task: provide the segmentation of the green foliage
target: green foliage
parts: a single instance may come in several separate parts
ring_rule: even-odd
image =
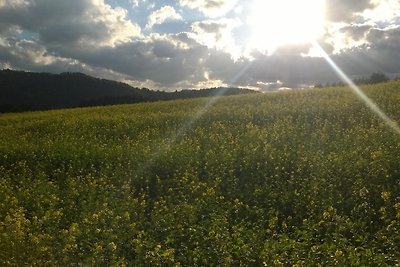
[[[223,97],[204,111],[210,98],[145,104],[0,115],[0,266],[6,266],[222,266],[395,266],[400,264],[400,137],[389,128],[346,88],[330,88],[291,92]],[[363,88],[392,119],[400,122],[400,82],[392,82]]]
[[[144,102],[201,97],[220,95],[231,95],[253,93],[257,91],[237,88],[213,88],[198,90],[185,90],[173,92],[155,91],[144,88],[135,88],[123,83],[91,77],[81,73],[64,73],[58,74],[23,72],[25,71],[0,70],[0,113],[55,109],[76,107],[99,106],[122,104],[128,104]]]
[[[380,83],[385,82],[387,82],[389,79],[385,74],[381,73],[372,73],[370,77],[370,81],[368,81],[372,84]]]

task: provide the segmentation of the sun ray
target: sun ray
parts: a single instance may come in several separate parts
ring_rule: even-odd
[[[400,135],[400,128],[398,124],[387,116],[377,105],[374,101],[369,98],[342,70],[340,68],[315,40],[312,44],[314,47],[333,69],[342,81],[346,83],[351,89],[366,105],[374,113],[381,119],[395,132]]]

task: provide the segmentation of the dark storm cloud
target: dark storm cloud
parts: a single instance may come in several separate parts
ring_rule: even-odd
[[[211,53],[205,58],[204,63],[204,67],[209,73],[210,78],[215,79],[220,79],[229,85],[239,78],[239,80],[243,80],[245,77],[236,77],[246,65],[249,61],[248,59],[244,59],[239,61],[234,61],[229,53],[223,52],[224,51],[211,50]]]
[[[335,56],[346,72],[354,76],[367,75],[373,72],[382,72],[390,74],[395,74],[400,72],[400,27],[382,29],[369,25],[362,25],[360,26],[350,25],[341,29],[341,32],[345,33],[347,37],[355,41],[361,41],[359,46],[343,50],[341,53]]]
[[[150,32],[143,36],[138,25],[126,17],[126,11],[120,8],[113,8],[101,1],[89,0],[64,1],[58,0],[15,1],[7,0],[0,3],[0,66],[10,66],[16,69],[53,72],[78,71],[104,78],[129,81],[156,89],[171,90],[198,87],[204,84],[208,86],[231,85],[263,88],[268,90],[285,86],[293,87],[340,80],[323,58],[306,56],[312,47],[307,44],[284,46],[278,47],[274,53],[268,55],[255,49],[233,56],[234,46],[241,42],[245,46],[247,40],[236,40],[240,38],[246,39],[246,25],[237,18],[219,17],[215,19],[205,18],[186,23],[192,27],[185,32],[175,34]],[[327,3],[330,22],[341,22],[338,27],[330,31],[317,41],[349,77],[367,76],[373,72],[400,73],[400,35],[399,16],[379,26],[363,18],[359,12],[372,7],[370,1],[354,1],[334,0]],[[195,8],[204,11],[229,6],[237,0],[217,1],[180,0],[182,6]],[[335,42],[340,42],[339,35],[348,40],[349,44],[338,49]],[[345,23],[354,18],[356,13],[359,19],[353,23]],[[183,11],[175,6],[184,19]],[[164,24],[162,19],[156,23]]]
[[[248,76],[252,83],[259,81],[266,82],[281,81],[286,84],[292,86],[300,86],[304,84],[313,84],[317,82],[319,78],[325,79],[331,75],[331,71],[327,68],[321,58],[307,58],[297,55],[282,55],[280,56],[261,56],[254,61],[248,71]]]
[[[253,53],[254,60],[250,61],[246,60],[234,63],[226,57],[210,58],[207,66],[212,77],[223,77],[225,82],[229,84],[233,77],[240,73],[240,77],[235,81],[235,85],[244,86],[263,87],[263,84],[269,86],[276,88],[276,82],[280,80],[279,86],[298,87],[329,82],[336,82],[340,80],[338,75],[322,57],[307,57],[292,53],[280,53],[268,56],[261,53]],[[381,31],[373,29],[368,32],[369,41],[368,45],[347,50],[335,55],[331,55],[331,59],[351,78],[368,77],[371,73],[378,72],[393,74],[400,72],[400,33],[400,29],[395,29],[388,31]],[[246,70],[242,73],[241,74],[241,70]]]
[[[344,33],[350,37],[354,40],[357,41],[364,39],[369,31],[372,27],[371,25],[348,25],[350,26],[346,26],[340,29],[340,31]]]
[[[60,70],[61,72],[68,68],[68,62],[55,59],[48,55],[45,50],[41,46],[37,44],[32,42],[18,41],[14,40],[14,43],[10,42],[7,46],[0,45],[0,61],[4,62],[12,66],[17,69],[26,69],[34,71],[55,71]],[[12,49],[10,49],[9,45],[12,45]]]
[[[95,69],[103,69],[123,75],[135,80],[150,80],[163,86],[170,86],[183,81],[192,82],[204,80],[204,74],[200,65],[201,60],[209,54],[206,47],[199,44],[185,33],[164,37],[160,36],[140,41],[120,43],[111,46],[113,39],[121,37],[117,34],[113,35],[112,29],[113,25],[105,24],[106,21],[96,19],[87,15],[90,10],[93,14],[107,12],[115,17],[114,23],[120,26],[127,26],[128,30],[134,29],[135,25],[129,24],[121,17],[102,6],[103,10],[97,10],[91,1],[77,1],[76,5],[72,5],[67,1],[39,0],[29,5],[19,6],[7,6],[0,8],[0,25],[10,25],[26,31],[36,32],[40,38],[36,40],[17,42],[18,38],[11,35],[4,37],[3,41],[4,45],[0,45],[0,61],[5,62],[17,68],[34,70],[47,69],[66,71],[72,68],[76,71],[86,70],[85,72]]]
[[[71,2],[60,0],[38,0],[34,1],[29,1],[23,5],[6,5],[0,8],[0,25],[17,26],[21,31],[29,31],[37,33],[42,43],[52,45],[70,45],[74,43],[85,44],[112,44],[118,41],[127,41],[132,37],[140,33],[140,28],[126,19],[122,10],[112,10],[109,6],[102,4],[98,4],[91,0],[83,0]]]
[[[164,39],[148,42],[138,42],[122,44],[116,47],[103,47],[96,49],[89,49],[86,51],[68,51],[71,57],[78,58],[84,63],[104,68],[108,68],[120,73],[128,75],[137,80],[152,80],[155,82],[166,85],[172,85],[175,83],[192,78],[202,68],[199,68],[201,58],[208,53],[206,47],[199,45],[186,48],[180,48],[170,40]]]
[[[357,13],[360,13],[365,10],[372,8],[376,6],[371,0],[358,0],[354,1],[348,0],[329,0],[325,2],[325,15],[328,20],[335,22],[348,22],[352,21],[355,17]]]
[[[58,72],[69,71],[80,71],[97,76],[118,79],[122,76],[110,69],[103,69],[97,66],[89,66],[82,55],[87,51],[96,50],[101,47],[110,47],[126,42],[140,34],[140,28],[126,18],[124,9],[113,9],[100,1],[85,0],[75,1],[48,0],[22,1],[15,1],[7,1],[0,3],[0,61],[3,65],[25,70]]]
[[[367,36],[367,39],[370,45],[370,49],[364,53],[371,58],[374,63],[380,67],[382,72],[388,73],[395,74],[400,72],[400,27],[386,30],[385,31],[377,29],[372,29]]]
[[[152,46],[152,51],[155,57],[160,58],[174,58],[178,56],[180,52],[180,50],[174,45],[170,42],[165,40],[157,40],[159,41],[155,41]]]
[[[373,48],[378,49],[386,50],[390,50],[399,54],[400,48],[400,26],[396,28],[383,30],[374,28],[370,30],[367,36],[367,39]]]

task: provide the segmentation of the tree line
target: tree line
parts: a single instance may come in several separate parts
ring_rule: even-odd
[[[361,77],[353,79],[353,82],[357,85],[371,84],[375,84],[389,81],[390,79],[388,76],[383,73],[376,72],[367,77]],[[315,88],[334,87],[339,86],[343,86],[347,85],[343,82],[341,81],[339,82],[327,83],[325,84],[319,83],[314,86]],[[396,76],[395,80],[400,80],[400,76]]]
[[[237,88],[213,88],[198,90],[185,90],[172,92],[156,91],[145,88],[132,87],[124,83],[103,79],[96,78],[80,73],[65,72],[60,74],[38,73],[9,70],[0,70],[0,112],[15,112],[78,107],[111,105],[120,104],[127,104],[165,100],[169,100],[220,95],[230,95],[248,93],[253,93],[256,91]]]

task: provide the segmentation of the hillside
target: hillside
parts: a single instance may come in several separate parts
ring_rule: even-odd
[[[342,87],[278,93],[169,101],[116,106],[5,114],[0,115],[0,266],[300,266],[396,266],[400,264],[400,137],[375,115],[348,88]],[[366,93],[395,121],[400,122],[400,81],[362,87]]]
[[[41,73],[35,73],[19,71],[4,70],[0,72],[0,112],[10,112],[23,111],[44,110],[75,107],[94,106],[121,104],[190,98],[217,95],[229,95],[249,93],[255,93],[253,91],[236,88],[217,88],[198,90],[184,90],[170,93],[159,91],[154,91],[144,88],[135,88],[123,83],[91,77],[81,73],[63,73],[59,74]]]

